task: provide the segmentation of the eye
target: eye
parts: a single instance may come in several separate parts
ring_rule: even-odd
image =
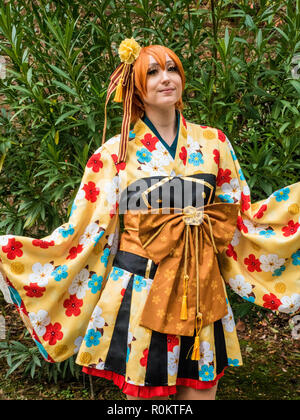
[[[178,71],[177,66],[170,66],[168,69],[168,71],[177,71],[177,69]]]
[[[156,73],[157,71],[157,69],[152,69],[148,70],[147,74],[150,75],[152,75]]]

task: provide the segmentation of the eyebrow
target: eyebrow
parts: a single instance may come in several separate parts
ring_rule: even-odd
[[[149,68],[153,66],[159,66],[159,63],[156,62],[154,63],[149,64]],[[171,64],[175,64],[175,62],[173,60],[170,60],[166,61],[166,64],[173,63]]]

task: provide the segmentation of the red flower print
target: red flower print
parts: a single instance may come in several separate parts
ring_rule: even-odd
[[[147,349],[146,348],[143,352],[144,357],[140,359],[140,363],[142,367],[143,366],[146,367],[147,365],[148,354],[149,350]]]
[[[7,258],[11,260],[15,259],[16,257],[20,257],[23,255],[23,251],[20,248],[24,247],[22,246],[24,245],[20,242],[15,240],[15,238],[11,238],[8,240],[8,244],[6,246],[2,246],[2,251],[6,253],[7,253]]]
[[[287,237],[292,235],[296,233],[300,225],[298,222],[296,223],[293,222],[293,220],[291,220],[288,222],[288,226],[283,227],[282,229],[283,233],[284,231],[283,236]]]
[[[82,299],[78,299],[75,294],[74,295],[70,295],[70,298],[65,300],[63,304],[64,308],[66,308],[65,314],[69,317],[73,315],[75,316],[79,316],[81,312],[80,308],[83,304],[83,300]]]
[[[182,121],[183,125],[185,128],[186,130],[187,128],[187,126],[185,118],[182,116]]]
[[[247,228],[245,224],[244,226],[243,220],[241,216],[238,216],[237,221],[237,227],[239,230],[245,232],[243,233],[248,233],[248,228]]]
[[[270,293],[269,295],[264,295],[263,298],[264,302],[265,302],[263,306],[266,308],[273,310],[277,310],[278,307],[282,304],[281,302],[274,294]]]
[[[179,157],[182,161],[184,165],[186,165],[187,153],[187,151],[185,147],[184,146],[181,148],[181,152],[179,153]]]
[[[120,170],[124,170],[126,166],[126,162],[123,162],[117,163],[118,159],[118,156],[115,154],[113,154],[111,155],[116,167],[118,174]]]
[[[96,201],[100,191],[99,188],[96,188],[95,183],[91,181],[87,184],[86,183],[82,189],[86,192],[85,197],[88,201],[94,202]]]
[[[83,245],[79,244],[77,247],[73,247],[69,250],[69,254],[67,258],[68,259],[75,259],[79,253],[81,253],[83,249]]]
[[[247,267],[248,271],[253,272],[255,271],[260,272],[262,271],[260,267],[261,264],[259,260],[260,259],[256,259],[254,254],[250,254],[249,257],[244,259],[244,263],[249,267]]]
[[[262,205],[258,211],[254,216],[255,217],[259,219],[262,217],[263,217],[264,213],[267,209],[267,205]]]
[[[60,331],[62,327],[60,323],[55,323],[53,326],[51,323],[46,326],[46,332],[43,337],[43,338],[45,341],[49,341],[49,345],[55,345],[57,341],[61,340],[63,337],[63,333]]]
[[[225,142],[226,138],[225,134],[220,130],[218,128],[218,137],[220,141]]]
[[[215,149],[213,151],[214,156],[214,160],[217,165],[219,166],[220,162],[220,154],[219,150]]]
[[[242,192],[241,197],[241,211],[243,212],[249,209],[250,207],[250,195],[244,195]]]
[[[123,288],[120,293],[121,293],[121,294],[124,298],[125,290],[126,292],[126,288]]]
[[[225,183],[230,183],[231,177],[231,171],[228,169],[223,170],[221,167],[218,172],[217,179],[216,181],[218,186],[222,186]]]
[[[234,247],[230,244],[229,243],[228,248],[226,251],[226,255],[230,257],[233,257],[234,260],[237,261],[237,254],[234,249]]]
[[[167,347],[168,351],[172,352],[174,347],[178,345],[179,345],[179,339],[176,335],[172,335],[168,334],[167,337]]]
[[[99,172],[99,168],[100,170],[103,166],[103,162],[100,160],[101,154],[102,153],[96,153],[91,156],[87,163],[87,167],[92,168],[93,172]]]
[[[38,239],[34,239],[32,242],[33,245],[39,247],[43,249],[47,249],[50,246],[54,246],[55,244],[53,240],[49,242],[49,241],[40,240]]]
[[[117,212],[119,205],[118,201],[117,203],[113,205],[112,209],[110,211],[110,216],[112,219]]]
[[[31,297],[36,297],[38,298],[43,296],[43,294],[46,290],[46,288],[45,287],[41,287],[36,283],[30,283],[29,286],[24,286],[24,290],[26,291],[26,296]]]
[[[141,141],[141,142],[151,153],[154,150],[156,150],[156,143],[159,141],[157,137],[151,137],[153,136],[149,133],[147,133]]]

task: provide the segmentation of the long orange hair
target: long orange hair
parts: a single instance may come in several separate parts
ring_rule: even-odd
[[[142,99],[147,93],[147,74],[149,63],[149,57],[151,54],[163,70],[165,68],[166,58],[166,53],[172,59],[177,67],[179,73],[182,81],[182,90],[184,90],[185,80],[184,70],[181,62],[177,55],[173,51],[166,47],[159,45],[151,45],[142,48],[138,57],[134,64],[134,90],[131,115],[131,122],[134,123],[144,114],[144,108]],[[183,109],[183,103],[181,97],[175,105],[176,109],[181,110]]]

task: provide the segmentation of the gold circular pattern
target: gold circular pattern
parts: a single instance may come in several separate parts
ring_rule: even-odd
[[[22,263],[18,262],[13,262],[11,265],[11,271],[16,274],[22,274],[24,271],[24,265]]]
[[[286,289],[286,285],[284,283],[280,282],[279,282],[275,284],[275,291],[278,293],[285,293]]]
[[[87,352],[84,352],[80,354],[80,359],[79,357],[80,363],[83,363],[81,364],[86,365],[90,364],[90,363],[92,359],[92,358],[91,354]]]
[[[213,140],[217,138],[217,134],[216,131],[215,131],[211,129],[206,129],[204,130],[203,131],[203,135],[205,139],[209,140]]]
[[[291,204],[288,208],[289,213],[294,215],[298,214],[300,209],[298,204],[296,203],[292,203],[294,204]]]

